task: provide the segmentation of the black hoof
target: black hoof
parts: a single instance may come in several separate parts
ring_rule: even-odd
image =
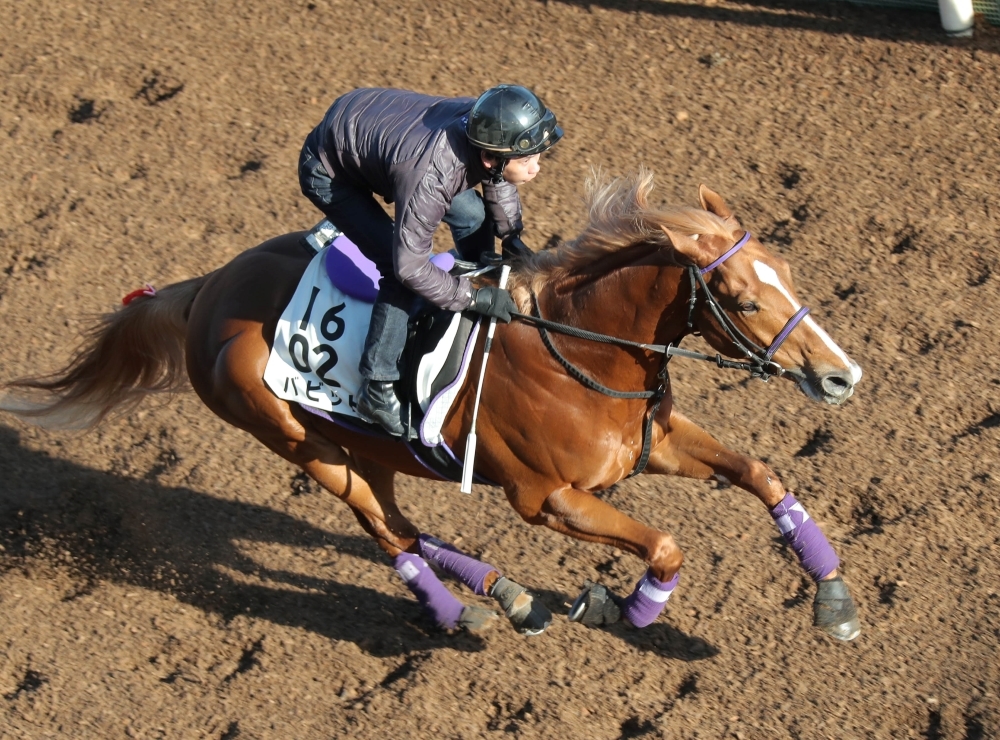
[[[861,627],[855,606],[846,585],[839,576],[832,579],[818,582],[818,587],[813,606],[814,610],[814,625],[836,639],[843,641],[851,641],[860,635]]]
[[[500,577],[493,586],[489,595],[496,600],[513,626],[519,633],[530,636],[541,634],[551,624],[552,618],[551,612],[541,602],[536,599],[522,586],[504,577]]]
[[[612,593],[603,585],[587,582],[583,591],[574,602],[568,614],[569,621],[576,622],[589,626],[599,626],[612,624],[621,620],[621,613]]]

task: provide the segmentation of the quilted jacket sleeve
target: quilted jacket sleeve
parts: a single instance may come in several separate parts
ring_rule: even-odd
[[[467,309],[472,304],[472,286],[466,278],[457,278],[430,263],[432,252],[432,235],[447,211],[454,188],[444,170],[431,164],[425,168],[417,166],[411,170],[411,177],[404,178],[398,183],[394,240],[394,268],[396,276],[406,287],[438,307],[448,310],[459,311]]]
[[[519,232],[523,229],[521,204],[516,186],[506,182],[496,184],[488,181],[483,183],[483,198],[495,224],[496,236],[502,239],[512,233]]]

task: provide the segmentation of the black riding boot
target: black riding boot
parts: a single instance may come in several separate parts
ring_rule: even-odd
[[[392,381],[384,381],[366,380],[361,388],[357,404],[357,413],[368,422],[379,424],[385,431],[394,436],[402,436],[406,430],[401,421],[401,405],[396,395]]]

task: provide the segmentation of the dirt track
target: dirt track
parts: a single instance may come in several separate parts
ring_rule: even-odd
[[[846,5],[500,0],[489,5],[333,0],[265,4],[4,2],[0,15],[0,380],[51,369],[65,359],[85,322],[146,281],[160,285],[209,270],[269,236],[310,225],[317,217],[296,187],[295,164],[301,140],[337,94],[356,85],[391,85],[444,94],[472,94],[500,80],[532,85],[558,113],[568,134],[523,194],[531,244],[577,233],[583,180],[593,164],[621,174],[643,164],[656,171],[662,199],[694,203],[699,181],[725,194],[745,224],[791,261],[801,293],[818,319],[866,370],[855,397],[840,411],[812,405],[789,384],[748,382],[734,374],[673,362],[678,406],[728,444],[766,459],[809,508],[839,550],[862,615],[864,633],[853,645],[834,644],[810,628],[811,591],[760,505],[738,491],[667,479],[628,481],[609,495],[615,505],[675,535],[687,554],[682,581],[664,616],[648,630],[586,630],[559,618],[544,637],[524,640],[504,624],[481,638],[437,634],[348,511],[246,436],[212,417],[191,393],[78,436],[50,434],[0,419],[0,737],[289,738],[339,737],[712,738],[916,738],[981,740],[1000,736],[1000,326],[1000,146],[1000,32],[980,26],[973,41],[946,42],[933,14],[859,10]],[[560,616],[586,577],[628,591],[643,568],[636,560],[525,526],[490,488],[462,497],[456,486],[401,480],[404,510],[426,530],[490,559],[540,594]]]

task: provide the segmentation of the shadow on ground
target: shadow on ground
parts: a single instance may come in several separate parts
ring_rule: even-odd
[[[0,425],[0,571],[51,566],[66,569],[77,582],[62,598],[67,601],[82,597],[103,581],[160,591],[227,621],[240,614],[309,630],[332,639],[351,641],[373,656],[389,656],[442,647],[468,651],[482,650],[482,641],[470,635],[450,636],[433,628],[417,602],[327,578],[263,569],[240,549],[249,542],[305,548],[332,547],[386,568],[388,560],[368,537],[334,534],[266,507],[222,500],[188,488],[163,486],[151,481],[125,478],[50,457],[21,446],[18,432]],[[246,574],[252,583],[239,582],[225,572]]]

